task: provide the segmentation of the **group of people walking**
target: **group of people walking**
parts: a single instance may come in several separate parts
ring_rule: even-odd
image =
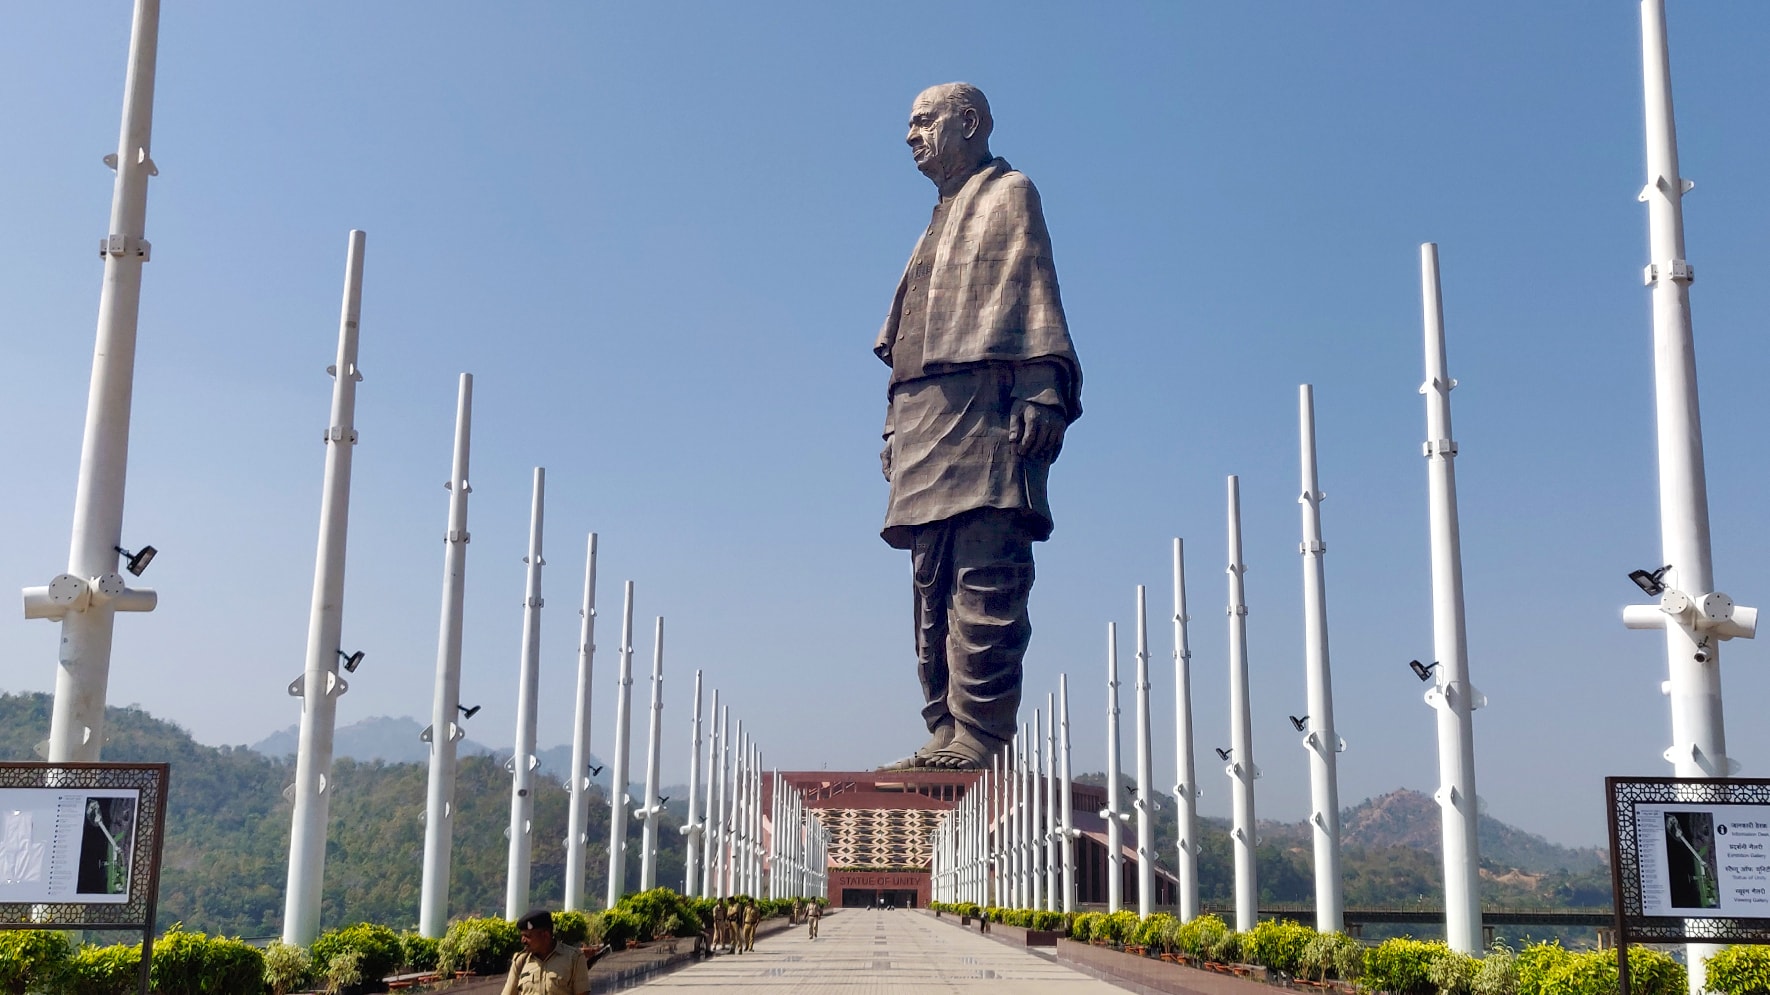
[[[740,954],[754,951],[756,929],[761,917],[760,907],[755,900],[746,896],[730,898],[718,898],[712,908],[712,935],[710,949],[717,954],[722,948],[726,952]],[[818,938],[818,926],[823,914],[821,902],[795,899],[789,910],[789,924],[795,926],[807,922],[811,940]]]

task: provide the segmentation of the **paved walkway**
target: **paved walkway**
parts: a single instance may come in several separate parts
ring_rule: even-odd
[[[888,911],[849,909],[824,917],[817,941],[809,940],[802,926],[759,941],[753,954],[717,956],[633,989],[637,991],[727,991],[757,993],[831,993],[835,995],[891,995],[917,993],[1015,992],[1030,995],[1121,995],[1125,991],[1055,963],[1053,957],[1010,947],[908,910]]]

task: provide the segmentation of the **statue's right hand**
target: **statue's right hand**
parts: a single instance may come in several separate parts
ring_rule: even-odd
[[[892,440],[888,437],[880,453],[880,460],[882,473],[886,481],[891,481],[893,472],[892,453]]]

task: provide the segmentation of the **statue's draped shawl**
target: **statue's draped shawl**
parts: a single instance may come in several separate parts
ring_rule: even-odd
[[[1029,179],[998,157],[974,174],[952,200],[941,229],[925,233],[911,256],[912,262],[928,239],[936,239],[932,272],[928,278],[923,369],[930,374],[977,364],[1052,361],[1066,369],[1063,397],[1066,418],[1071,421],[1080,416],[1081,371],[1067,327],[1056,277],[1050,241],[1037,191]],[[889,366],[910,274],[907,267],[873,351]]]

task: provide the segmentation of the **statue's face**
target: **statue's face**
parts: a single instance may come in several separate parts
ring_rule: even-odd
[[[976,153],[969,148],[978,126],[976,111],[958,108],[945,97],[943,88],[937,87],[923,92],[917,97],[912,107],[906,139],[919,170],[936,183],[976,164]]]

